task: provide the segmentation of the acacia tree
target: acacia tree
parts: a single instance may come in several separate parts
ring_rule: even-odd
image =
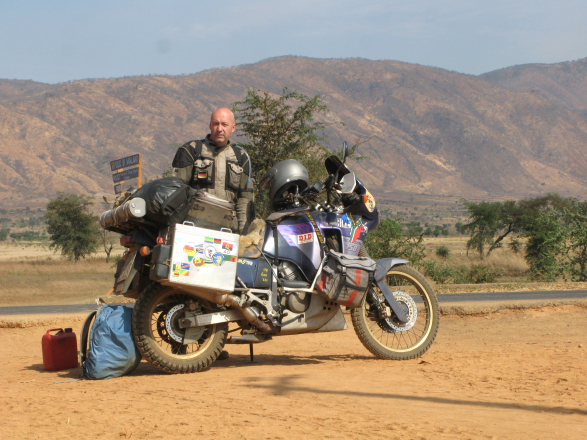
[[[470,232],[470,238],[467,243],[467,252],[472,249],[477,251],[484,258],[489,255],[495,249],[501,246],[504,239],[513,232],[518,232],[519,228],[519,212],[517,202],[513,201],[499,202],[483,202],[477,203],[464,201],[465,206],[469,213],[471,221],[462,227],[464,231]]]
[[[108,262],[115,243],[116,239],[119,235],[106,230],[99,226],[98,231],[98,235],[100,244],[104,250],[106,254],[106,261]]]
[[[93,204],[90,198],[84,195],[60,193],[57,197],[49,201],[46,208],[45,220],[51,243],[50,247],[61,251],[61,254],[76,261],[96,251],[98,244],[97,222],[98,218],[87,209]]]
[[[258,182],[265,173],[278,162],[288,159],[295,159],[306,165],[312,180],[318,180],[324,172],[323,160],[328,152],[321,144],[325,137],[322,131],[327,124],[314,120],[316,115],[328,111],[318,95],[310,97],[285,88],[280,96],[275,97],[267,92],[256,89],[248,89],[246,97],[243,101],[235,102],[232,106],[237,118],[239,127],[247,142],[238,142],[251,157],[253,176]],[[262,213],[266,209],[267,201],[265,192],[257,191],[255,197],[258,210]]]
[[[502,246],[505,238],[509,236],[512,240],[513,249],[519,244],[516,240],[517,236],[524,235],[530,226],[534,234],[538,225],[535,220],[541,213],[552,209],[560,213],[571,204],[571,199],[564,198],[557,194],[550,193],[545,196],[519,200],[509,200],[501,202],[474,202],[462,201],[469,212],[470,222],[462,226],[463,230],[470,232],[470,238],[467,243],[467,252],[471,249],[476,250],[484,258],[489,255],[493,250]]]

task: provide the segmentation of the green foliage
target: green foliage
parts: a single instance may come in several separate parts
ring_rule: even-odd
[[[493,283],[501,275],[501,271],[498,269],[493,269],[487,266],[481,265],[472,265],[469,267],[461,267],[456,271],[454,279],[455,284],[470,284]]]
[[[501,274],[500,270],[481,265],[473,265],[469,267],[453,267],[446,264],[433,261],[424,261],[422,265],[425,275],[437,283],[444,284],[451,282],[455,284],[473,284],[490,283],[494,282]]]
[[[472,249],[476,251],[484,258],[486,255],[485,251],[488,246],[487,255],[498,246],[501,241],[497,236],[499,232],[505,230],[500,237],[504,237],[514,230],[510,215],[510,210],[512,206],[509,202],[506,207],[502,202],[483,202],[477,203],[464,201],[464,204],[469,213],[471,221],[461,228],[471,233],[470,238],[467,243],[467,252]]]
[[[380,223],[378,227],[375,231],[370,231],[365,241],[365,246],[370,256],[375,260],[390,257],[408,259],[414,266],[418,267],[425,257],[425,249],[422,240],[422,235],[413,234],[412,231],[405,232],[400,223],[388,218],[384,218]]]
[[[567,229],[567,247],[565,252],[566,262],[566,268],[572,280],[577,281],[587,281],[587,202],[572,201],[574,202],[564,210],[564,218]]]
[[[10,228],[2,228],[4,229],[0,229],[0,241],[4,241],[7,239],[10,232]]]
[[[441,284],[449,283],[450,281],[454,279],[455,273],[455,269],[445,264],[430,260],[422,262],[422,267],[426,276],[430,278],[435,282]]]
[[[571,199],[567,199],[555,194],[547,194],[546,196],[516,201],[512,200],[501,202],[463,202],[469,214],[471,221],[461,228],[470,233],[470,238],[467,244],[467,251],[472,249],[478,252],[483,258],[489,255],[493,250],[502,246],[504,238],[517,234],[524,234],[527,226],[531,224],[540,213],[550,209],[561,211],[571,203]]]
[[[296,159],[303,163],[309,171],[311,180],[320,180],[324,174],[323,161],[328,152],[321,144],[324,139],[322,132],[326,125],[313,119],[317,114],[326,113],[327,109],[318,95],[309,97],[297,92],[292,92],[285,88],[281,96],[274,97],[267,92],[255,89],[249,89],[244,100],[233,103],[233,107],[240,129],[246,139],[246,143],[238,142],[251,156],[253,175],[257,183],[265,173],[278,162],[288,159]],[[258,211],[264,214],[268,213],[266,195],[264,191],[256,191],[256,200]]]
[[[565,269],[565,265],[562,258],[565,252],[565,243],[568,236],[568,231],[563,222],[563,216],[561,212],[554,209],[552,209],[542,212],[525,226],[525,234],[528,239],[526,247],[526,252],[525,257],[530,267],[530,274],[533,279],[540,279],[548,281],[554,281],[562,275]]]
[[[88,207],[93,204],[88,196],[82,195],[60,193],[57,198],[53,199],[47,204],[46,223],[51,242],[51,247],[60,250],[62,254],[76,261],[96,251],[97,247],[98,218],[89,212]]]
[[[450,249],[446,246],[443,245],[436,249],[436,255],[442,258],[448,258],[450,255]]]
[[[14,233],[10,234],[10,237],[17,241],[35,241],[46,240],[47,238],[48,237],[41,236],[40,232],[36,231],[24,231],[26,232]]]

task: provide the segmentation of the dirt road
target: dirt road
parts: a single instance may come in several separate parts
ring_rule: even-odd
[[[587,309],[573,306],[519,311],[503,311],[480,317],[443,316],[439,338],[423,359],[401,362],[376,360],[363,348],[352,329],[338,333],[282,337],[256,347],[257,364],[248,364],[248,346],[229,346],[231,359],[217,362],[206,372],[189,375],[165,375],[144,362],[131,376],[103,381],[79,381],[56,383],[79,378],[79,369],[63,372],[45,372],[42,368],[41,337],[50,326],[45,325],[19,329],[0,329],[1,434],[3,439],[125,439],[541,439],[583,439],[587,437]],[[59,322],[58,327],[72,326],[79,337],[81,321],[70,317]]]

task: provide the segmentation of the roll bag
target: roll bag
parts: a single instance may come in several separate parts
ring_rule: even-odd
[[[374,273],[376,268],[376,262],[368,257],[353,256],[330,250],[325,264],[323,268],[321,277],[316,287],[319,293],[330,300],[350,308],[355,308],[360,306],[365,295],[373,280]]]

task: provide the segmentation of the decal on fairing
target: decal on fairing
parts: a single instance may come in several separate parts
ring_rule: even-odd
[[[343,248],[345,253],[353,254],[358,254],[358,253],[363,242],[362,240],[358,240],[352,244],[349,237],[343,237],[345,236],[342,237],[343,241]]]
[[[277,228],[279,232],[287,242],[291,246],[296,246],[300,244],[308,243],[313,241],[313,233],[314,231],[310,223],[297,223],[299,224],[283,225],[278,225]]]
[[[309,243],[314,241],[313,234],[314,233],[305,233],[307,234],[302,234],[297,236],[297,240],[298,244],[300,244]]]
[[[350,242],[353,243],[357,242],[361,237],[362,235],[366,233],[368,229],[366,225],[363,223],[363,219],[360,217],[355,220],[351,215],[345,214],[346,219],[350,224]]]
[[[367,196],[367,200],[365,203],[366,206],[369,212],[374,212],[374,211],[376,207],[376,201],[373,195],[366,189],[365,190],[366,194],[365,195]]]

